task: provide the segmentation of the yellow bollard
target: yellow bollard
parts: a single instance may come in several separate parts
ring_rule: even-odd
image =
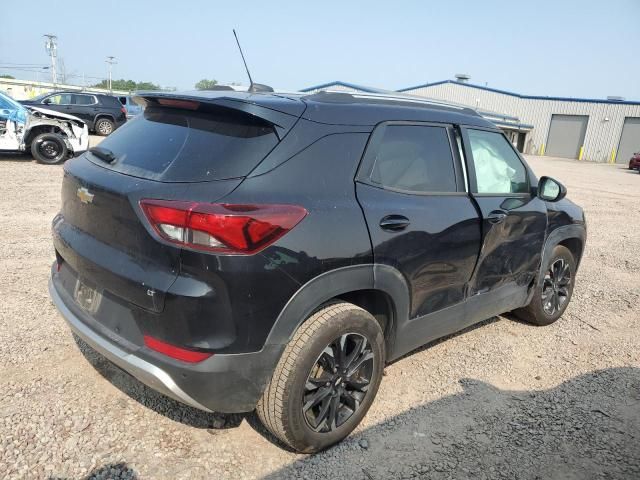
[[[612,149],[610,158],[609,163],[613,164],[614,162],[615,164],[615,149]]]
[[[578,160],[582,161],[581,160],[583,159],[584,147],[585,146],[581,146],[580,148]]]
[[[543,144],[545,143],[541,144],[539,151],[539,155],[542,156],[544,155],[545,148],[545,144]]]

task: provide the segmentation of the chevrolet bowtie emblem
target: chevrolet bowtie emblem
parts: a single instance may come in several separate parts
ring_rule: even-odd
[[[94,196],[94,194],[90,193],[87,188],[83,187],[77,189],[77,195],[81,202],[87,204],[92,203]]]

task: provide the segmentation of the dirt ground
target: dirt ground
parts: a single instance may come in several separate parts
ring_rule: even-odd
[[[397,478],[454,479],[640,479],[640,175],[615,166],[533,157],[529,161],[538,175],[548,174],[567,184],[570,198],[585,208],[588,221],[588,244],[571,304],[563,318],[550,327],[532,327],[507,316],[494,318],[453,337],[428,346],[388,366],[377,398],[361,426],[341,445],[314,456],[297,455],[278,446],[250,416],[225,417],[196,411],[151,391],[76,342],[48,298],[47,281],[54,256],[50,238],[50,222],[59,207],[62,167],[41,166],[29,158],[0,157],[0,235],[0,478],[65,478],[194,479],[315,478],[380,480]]]

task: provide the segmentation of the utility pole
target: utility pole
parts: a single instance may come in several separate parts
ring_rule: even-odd
[[[45,48],[51,59],[51,66],[52,82],[55,86],[57,83],[57,71],[56,67],[57,57],[57,36],[52,34],[45,34],[44,37],[46,38],[45,43]]]
[[[112,65],[118,63],[113,60],[117,57],[111,56],[107,56],[107,58],[106,62],[109,66],[109,90],[111,94],[112,92]]]

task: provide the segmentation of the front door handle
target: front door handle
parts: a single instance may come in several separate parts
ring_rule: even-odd
[[[508,215],[508,213],[504,211],[500,210],[495,210],[491,212],[490,212],[488,216],[487,217],[488,221],[493,224],[498,224],[502,222]]]
[[[388,231],[393,232],[400,231],[404,229],[411,224],[407,217],[400,215],[389,215],[382,218],[379,224],[382,229]]]

